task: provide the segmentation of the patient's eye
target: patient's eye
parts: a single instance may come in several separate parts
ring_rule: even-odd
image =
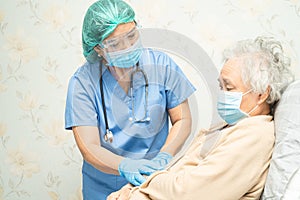
[[[235,89],[235,87],[234,86],[229,84],[225,84],[225,90],[227,91],[231,91]]]
[[[224,87],[223,85],[224,90],[229,91],[236,89],[235,88],[234,84],[232,84],[232,82],[228,79],[224,79],[223,81]]]
[[[234,89],[233,87],[226,87],[226,91],[230,91]]]

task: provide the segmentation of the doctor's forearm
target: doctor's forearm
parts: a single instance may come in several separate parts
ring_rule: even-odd
[[[188,102],[188,100],[186,100],[177,106],[168,110],[168,111],[172,125],[164,146],[162,147],[161,151],[170,153],[170,154],[174,156],[181,148],[184,143],[189,135],[191,131],[192,120]]]
[[[90,147],[91,153],[90,153],[85,156],[85,160],[99,170],[103,171],[101,172],[112,174],[119,175],[118,168],[119,163],[124,159],[123,157],[119,156],[118,156],[103,148],[98,148],[100,147],[95,145]]]
[[[93,127],[75,127],[74,129],[73,127],[74,136],[78,147],[85,161],[86,161],[93,166],[99,170],[100,170],[105,173],[115,174],[119,174],[118,170],[118,166],[122,159],[124,159],[124,158],[115,154],[100,146],[99,142],[98,133],[93,134],[97,129]],[[84,133],[89,132],[89,135]]]
[[[165,144],[162,148],[161,151],[163,152],[167,152],[174,156],[181,148],[188,137],[191,131],[191,128],[192,120],[189,118],[185,119],[181,119],[181,120],[176,122],[172,127],[170,131]]]

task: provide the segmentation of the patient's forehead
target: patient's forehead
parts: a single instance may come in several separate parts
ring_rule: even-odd
[[[231,83],[238,84],[242,84],[241,71],[241,67],[242,63],[241,59],[235,58],[231,58],[233,59],[228,59],[224,64],[221,70],[220,77],[220,79],[230,81]]]

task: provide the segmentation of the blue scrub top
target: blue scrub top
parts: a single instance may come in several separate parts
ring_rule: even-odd
[[[104,141],[105,127],[105,122],[103,113],[99,82],[100,78],[100,72],[99,63],[92,64],[88,62],[77,70],[70,80],[69,84],[65,114],[65,128],[69,130],[74,126],[97,126],[99,131],[101,146],[109,150],[115,154],[136,159],[145,158],[151,159],[158,153],[165,142],[169,131],[168,114],[167,110],[175,107],[188,98],[195,90],[195,89],[182,72],[178,66],[169,56],[162,52],[150,49],[145,49],[139,61],[139,66],[145,73],[148,79],[148,105],[146,109],[146,115],[150,118],[150,122],[134,122],[129,119],[133,117],[132,109],[132,100],[134,100],[134,114],[137,119],[143,118],[145,114],[145,110],[144,106],[146,102],[145,93],[145,80],[141,73],[136,73],[133,77],[133,93],[126,94],[112,75],[107,68],[103,66],[102,70],[104,95],[108,122],[109,127],[114,136],[112,144]],[[84,161],[83,168],[83,191],[84,199],[105,199],[108,194],[118,189],[126,184],[126,180],[119,176],[102,173]]]

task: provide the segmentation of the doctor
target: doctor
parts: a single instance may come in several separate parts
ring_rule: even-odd
[[[135,14],[131,7],[122,0],[100,0],[91,5],[87,11],[83,23],[82,34],[83,52],[87,62],[76,71],[69,82],[65,114],[65,128],[73,131],[76,142],[84,160],[82,169],[83,179],[83,196],[85,200],[104,199],[112,192],[117,190],[129,182],[135,185],[139,185],[145,181],[143,174],[150,174],[158,170],[162,170],[179,150],[190,133],[191,127],[191,116],[187,99],[196,90],[191,84],[174,61],[164,53],[151,49],[143,48],[139,31],[134,20]],[[172,126],[169,129],[169,118]]]

